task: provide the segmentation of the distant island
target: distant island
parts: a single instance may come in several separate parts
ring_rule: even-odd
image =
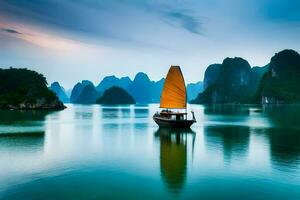
[[[74,103],[87,104],[92,104],[96,103],[96,100],[100,97],[100,93],[98,92],[93,84],[86,84],[88,85],[83,85],[80,93]]]
[[[260,83],[259,89],[256,96],[256,102],[260,102],[264,104],[281,104],[300,103],[300,57],[299,53],[293,50],[283,50],[272,57],[270,62],[268,71],[264,75]]]
[[[300,57],[299,53],[293,50],[288,49],[276,53],[271,59],[269,63],[261,67],[251,67],[247,60],[239,57],[229,58],[225,58],[221,64],[216,63],[208,66],[205,73],[203,82],[191,83],[187,84],[187,96],[190,103],[199,104],[283,104],[300,103]],[[144,72],[138,72],[132,81],[129,77],[106,76],[96,87],[90,80],[85,80],[78,82],[68,94],[64,88],[57,82],[52,83],[48,89],[46,79],[43,75],[31,70],[14,68],[4,69],[0,69],[0,108],[4,109],[52,109],[57,110],[65,108],[63,103],[94,104],[98,103],[103,104],[123,104],[146,103],[159,103],[160,97],[165,79],[163,78],[157,81],[152,81]]]
[[[108,76],[104,77],[102,81],[96,86],[96,90],[100,92],[101,94],[101,95],[108,89],[114,86],[116,86],[122,88],[126,90],[131,82],[132,82],[130,78],[128,76],[119,78],[113,75],[112,76]]]
[[[57,97],[63,102],[65,103],[69,103],[70,101],[70,100],[67,94],[66,93],[65,89],[57,82],[53,82],[49,88],[51,90],[56,93]]]
[[[234,58],[225,58],[221,64],[214,64],[209,66],[205,72],[204,83],[205,90],[201,93],[198,96],[192,103],[209,104],[239,103],[248,103],[257,90],[257,84],[254,84],[252,79],[260,74],[259,81],[261,80],[263,68],[259,68],[254,71],[251,67],[249,63],[244,59],[239,57]]]
[[[54,92],[48,89],[46,79],[43,75],[31,70],[23,69],[10,68],[8,69],[0,69],[0,109],[39,109],[56,110],[60,110],[65,108],[64,104],[60,101]]]
[[[223,63],[211,65],[206,69],[204,80],[204,91],[197,96],[191,103],[200,104],[269,104],[279,104],[300,103],[300,57],[299,53],[293,50],[284,50],[272,56],[270,63],[262,67],[255,67],[251,68],[248,62],[242,58],[237,57],[224,59]]]
[[[148,75],[142,72],[138,72],[132,81],[128,76],[119,78],[113,75],[104,77],[96,87],[90,80],[84,80],[78,83],[73,87],[70,98],[70,102],[78,104],[91,104],[96,103],[96,100],[103,95],[106,90],[114,86],[124,89],[127,93],[131,95],[136,103],[157,103],[160,101],[160,97],[162,90],[164,82],[164,77],[157,81],[151,81]],[[188,98],[190,100],[194,99],[202,90],[203,86],[201,80],[200,82],[187,84],[187,88]],[[57,90],[57,94],[61,101],[68,102],[64,96],[67,94],[62,95],[63,88],[61,85],[61,89]],[[84,90],[84,88],[88,86],[89,90]]]
[[[114,86],[112,86],[104,92],[103,96],[98,99],[97,102],[99,104],[135,104],[135,100],[134,99],[127,91],[120,87]]]

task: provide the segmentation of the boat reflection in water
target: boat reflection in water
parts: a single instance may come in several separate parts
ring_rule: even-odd
[[[180,192],[183,187],[186,180],[187,170],[187,164],[188,158],[187,160],[188,147],[191,142],[192,147],[192,153],[195,139],[195,132],[190,129],[179,129],[163,128],[159,128],[155,133],[155,137],[159,138],[160,142],[160,165],[161,175],[163,180],[166,184],[169,190],[176,193]]]

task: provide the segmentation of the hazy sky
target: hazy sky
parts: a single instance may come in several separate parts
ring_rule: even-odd
[[[180,65],[185,76],[186,82],[195,82],[203,79],[204,71],[209,64],[216,63],[221,63],[224,58],[238,56],[247,59],[252,66],[262,66],[268,63],[274,53],[286,48],[290,48],[299,51],[300,47],[300,0],[181,0],[55,0],[0,0],[0,67],[25,67],[36,70],[45,75],[49,83],[56,80],[62,83],[66,88],[70,88],[77,82],[83,79],[88,79],[98,83],[104,76],[111,75],[123,76],[127,75],[133,78],[136,73],[140,71],[146,72],[152,80],[157,80],[166,75],[170,64]]]

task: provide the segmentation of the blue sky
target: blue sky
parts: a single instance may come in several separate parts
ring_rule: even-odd
[[[160,0],[84,0],[30,0],[0,0],[0,67],[27,67],[43,73],[47,77],[48,82],[59,81],[67,88],[72,87],[78,80],[87,79],[97,83],[105,76],[110,75],[124,76],[129,75],[132,79],[136,73],[140,71],[146,72],[152,79],[157,80],[164,76],[171,64],[180,65],[185,76],[186,82],[195,82],[203,79],[204,71],[209,64],[222,62],[223,58],[238,56],[247,59],[252,66],[262,66],[268,63],[273,54],[285,48],[291,48],[299,51],[300,43],[300,0],[254,0],[250,1],[242,0]]]

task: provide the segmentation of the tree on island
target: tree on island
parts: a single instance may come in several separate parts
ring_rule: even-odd
[[[0,108],[7,109],[7,108],[14,109],[63,109],[64,107],[63,103],[60,101],[54,92],[48,89],[46,79],[43,75],[31,70],[25,69],[10,68],[8,69],[0,69]]]

